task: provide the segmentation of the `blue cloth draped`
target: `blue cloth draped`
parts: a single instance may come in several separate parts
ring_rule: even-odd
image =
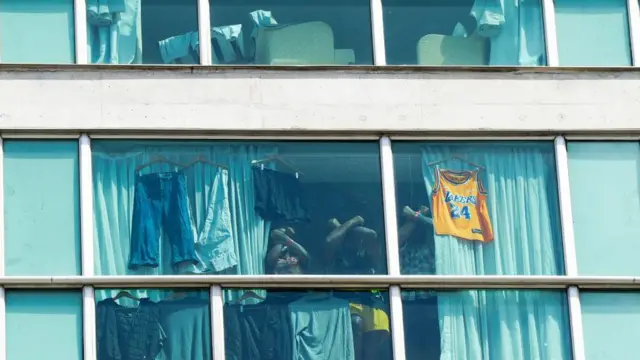
[[[160,250],[161,258],[158,268],[142,268],[134,271],[127,268],[129,254],[136,167],[147,163],[157,155],[161,155],[174,162],[186,164],[201,156],[214,163],[227,166],[229,178],[228,194],[231,214],[231,232],[238,261],[237,266],[230,269],[232,274],[264,274],[264,260],[268,243],[269,223],[262,220],[254,210],[253,180],[251,174],[251,161],[262,158],[274,153],[274,149],[258,146],[235,146],[225,145],[213,146],[187,145],[178,147],[170,145],[135,146],[115,155],[109,155],[109,145],[104,143],[106,151],[94,151],[93,155],[95,239],[95,275],[158,275],[175,273],[170,262],[169,248],[162,240]],[[190,200],[195,229],[199,229],[206,218],[213,176],[219,169],[215,167],[198,165],[198,171],[188,172],[188,196]],[[172,165],[158,163],[140,170],[144,173],[179,170]],[[155,294],[146,294],[153,298],[161,295]],[[138,295],[146,295],[143,291]]]

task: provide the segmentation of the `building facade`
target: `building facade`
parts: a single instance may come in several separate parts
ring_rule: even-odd
[[[7,0],[0,2],[0,198],[3,207],[0,242],[0,360],[26,360],[50,357],[73,360],[149,359],[166,360],[426,360],[633,359],[640,329],[636,218],[640,213],[640,72],[640,9],[636,0],[441,1],[381,0],[305,1],[141,0]]]

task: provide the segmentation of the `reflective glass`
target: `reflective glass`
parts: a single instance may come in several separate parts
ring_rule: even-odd
[[[637,223],[640,216],[640,144],[636,142],[568,142],[568,149],[570,184],[578,270],[580,275],[607,276],[625,276],[640,275],[640,263],[636,254],[640,247],[640,235],[637,230]]]
[[[366,0],[306,0],[302,1],[286,0],[210,0],[211,18],[212,64],[310,65],[332,65],[373,64],[370,2]]]
[[[626,0],[555,0],[556,31],[558,44],[559,62],[560,66],[631,66],[631,58],[630,40]]]
[[[212,360],[212,355],[209,294],[208,290],[192,289],[164,289],[160,290],[148,289],[131,289],[123,290],[109,289],[96,291],[96,319],[97,359],[144,359],[167,360]]]
[[[81,271],[80,248],[80,229],[78,144],[77,140],[5,140],[3,148],[4,152],[4,165],[5,267],[5,274],[10,275],[79,275]]]
[[[456,65],[537,66],[546,64],[543,20],[540,0],[491,1],[477,1],[467,0],[459,1],[437,0],[422,1],[412,0],[382,0],[383,5],[384,27],[387,64],[432,65]]]
[[[1,0],[0,5],[0,62],[9,63],[71,64],[75,62],[74,29],[74,11],[73,0]]]
[[[480,290],[432,291],[412,289],[402,291],[406,360],[434,360],[445,359],[468,360],[522,360],[539,359],[556,360],[571,359],[571,342],[566,295],[561,291],[501,290]]]
[[[199,64],[197,0],[86,0],[89,62],[100,64]]]
[[[626,359],[632,359],[636,357],[638,339],[640,335],[640,293],[634,292],[589,292],[581,291],[580,295],[585,351],[586,359],[593,360]]]
[[[393,147],[399,222],[400,265],[402,274],[475,275],[555,275],[564,273],[553,142],[394,142]]]
[[[388,293],[381,290],[346,291],[310,290],[245,290],[226,291],[224,310],[225,348],[226,360],[247,360],[264,358],[277,359],[300,359],[309,360],[316,359],[339,360],[392,360]]]
[[[40,291],[6,290],[6,359],[13,360],[50,359],[83,360],[82,294],[80,291]]]
[[[386,273],[385,241],[383,223],[379,148],[377,142],[212,142],[95,141],[92,145],[96,242],[95,273],[103,275],[147,274],[382,274]]]

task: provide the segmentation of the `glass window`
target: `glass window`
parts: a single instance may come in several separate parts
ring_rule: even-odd
[[[636,252],[640,248],[638,244],[637,220],[640,216],[640,144],[636,142],[568,142],[570,184],[578,269],[580,275],[617,276],[634,275],[640,274],[640,266]]]
[[[593,360],[626,359],[634,358],[637,351],[637,343],[640,336],[640,293],[628,292],[589,292],[581,291],[580,295],[585,351],[586,359]]]
[[[13,63],[69,64],[75,61],[73,0],[2,0],[0,4],[0,62]]]
[[[366,0],[337,1],[333,0],[306,0],[302,1],[284,0],[210,0],[211,14],[212,63],[217,64],[311,65],[330,65],[373,64],[370,2]]]
[[[571,341],[568,317],[567,300],[564,292],[558,291],[504,290],[468,290],[432,292],[414,289],[403,291],[403,312],[406,356],[406,360],[431,360],[448,359],[465,360],[492,359],[515,360],[542,359],[571,360]]]
[[[96,291],[96,325],[97,359],[115,359],[212,360],[209,294],[208,290],[190,289],[157,290],[151,289],[134,289],[122,290],[111,289]],[[138,340],[144,338],[144,343]]]
[[[5,202],[4,206],[5,226],[5,270],[7,275],[78,275],[81,271],[80,253],[78,144],[76,140],[4,140],[4,184]]]
[[[199,50],[197,0],[184,1],[180,0],[111,0],[107,1],[95,0],[86,0],[89,62],[100,64],[199,64]]]
[[[627,66],[631,65],[630,39],[627,10],[627,1],[623,0],[555,0],[556,23],[559,60],[561,66]]]
[[[280,142],[266,143],[234,142],[166,142],[94,141],[93,169],[96,236],[96,275],[148,274],[386,274],[386,264],[379,151],[378,142]]]
[[[461,142],[422,143],[417,142],[393,142],[399,222],[400,264],[402,274],[475,275],[552,275],[564,273],[555,170],[554,148],[552,142],[493,142],[489,143]]]
[[[323,359],[368,360],[392,360],[388,293],[382,290],[344,291],[312,290],[245,290],[225,291],[224,319],[226,360],[260,358],[260,354],[266,351],[275,359],[314,359],[321,353]]]
[[[383,0],[384,28],[387,64],[398,64],[421,65],[456,65],[537,66],[546,64],[541,0],[526,1],[522,0],[495,2],[477,1],[435,1],[398,0]]]
[[[82,316],[82,292],[60,291],[40,291],[6,290],[6,358],[10,360],[17,359],[49,359],[54,354],[56,359],[79,360],[83,359]]]

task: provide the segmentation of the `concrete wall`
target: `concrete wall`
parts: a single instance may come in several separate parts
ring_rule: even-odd
[[[107,72],[99,68],[83,67],[32,68],[1,66],[0,71],[0,130],[80,130],[95,131],[126,130],[130,131],[191,130],[199,134],[212,134],[231,131],[250,132],[356,131],[369,134],[390,133],[432,135],[466,132],[504,132],[518,134],[590,133],[598,135],[608,132],[640,135],[640,72],[615,70],[585,71],[544,69],[538,70],[464,71],[424,70],[391,68],[384,70],[372,68],[326,70],[320,69],[282,70],[199,68],[113,69]]]

